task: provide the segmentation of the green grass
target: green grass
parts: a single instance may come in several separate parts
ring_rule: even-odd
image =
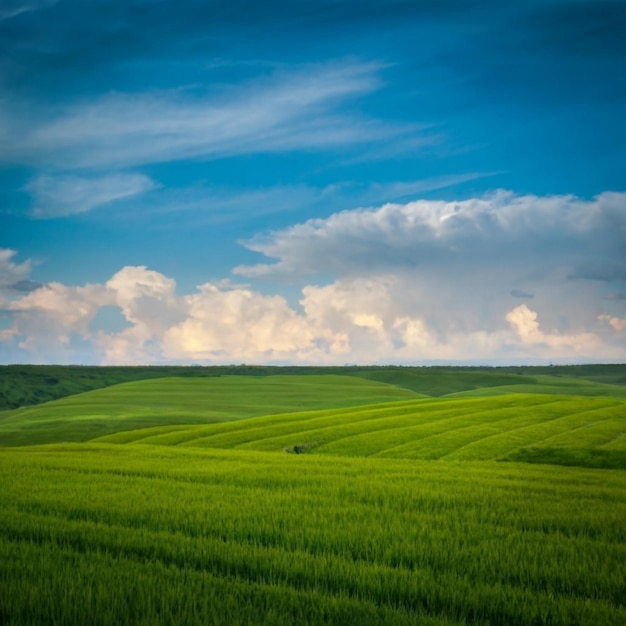
[[[272,368],[240,366],[232,368],[185,368],[183,377],[171,377],[172,368],[121,368],[117,375],[151,376],[0,413],[0,624],[10,626],[56,625],[265,625],[564,626],[623,626],[626,622],[626,403],[623,366],[574,366],[570,368]],[[94,374],[96,382],[113,381],[113,370]],[[84,384],[68,375],[66,388]]]
[[[154,426],[204,423],[246,418],[251,416],[292,411],[298,409],[330,407],[341,407],[417,397],[415,393],[389,385],[354,377],[326,375],[300,376],[237,377],[231,376],[192,378],[164,378],[127,383],[76,395],[38,405],[0,413],[0,445],[22,445],[70,441],[84,441],[110,433]]]
[[[297,451],[309,454],[420,459],[425,460],[510,460],[596,467],[626,467],[626,461],[626,401],[617,398],[534,394],[510,394],[482,397],[464,397],[405,400],[391,403],[263,416],[214,424],[163,426],[117,433],[96,440],[105,443],[136,443],[140,444],[268,451]],[[568,449],[577,451],[574,457],[566,455]]]
[[[468,624],[534,626],[617,626],[626,623],[626,588],[623,575],[626,547],[626,474],[619,471],[485,463],[439,463],[138,446],[82,445],[0,450],[0,622],[4,624],[273,624],[414,624],[440,626]]]

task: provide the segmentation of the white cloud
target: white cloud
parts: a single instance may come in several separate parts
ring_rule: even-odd
[[[141,93],[111,93],[94,101],[80,103],[48,116],[46,121],[37,123],[16,112],[12,132],[6,137],[0,158],[6,161],[54,166],[61,161],[65,168],[116,168],[191,158],[214,158],[237,154],[314,149],[365,143],[414,133],[417,128],[393,125],[342,113],[341,106],[346,99],[375,90],[380,85],[378,65],[353,63],[306,67],[297,72],[283,72],[265,80],[259,80],[221,94],[199,94],[189,90]],[[35,119],[46,118],[41,112]]]
[[[591,332],[585,332],[573,334],[568,334],[555,332],[551,333],[545,333],[540,329],[537,313],[523,304],[510,311],[506,316],[507,320],[515,330],[523,345],[533,348],[532,354],[546,358],[559,358],[564,356],[587,355],[597,353],[599,349],[607,349],[612,354],[616,354],[616,351],[611,349],[607,346],[603,346],[603,342],[599,336]]]
[[[363,350],[372,350],[375,346],[377,351],[391,348],[392,339],[389,333],[395,322],[395,312],[392,300],[391,291],[395,282],[394,277],[385,277],[374,279],[362,279],[354,281],[340,280],[326,286],[304,286],[301,303],[307,318],[315,327],[331,329],[335,335],[335,349],[340,353],[345,353]]]
[[[343,211],[325,220],[314,220],[255,241],[249,246],[279,260],[275,263],[240,269],[240,274],[268,277],[282,274],[301,281],[302,297],[296,307],[278,293],[261,293],[253,287],[221,282],[201,285],[194,293],[180,294],[173,279],[145,267],[124,267],[104,284],[70,288],[56,282],[18,298],[15,291],[5,306],[14,317],[13,328],[3,332],[4,343],[34,352],[42,345],[71,349],[75,337],[89,344],[105,363],[202,362],[413,363],[463,361],[476,363],[625,361],[626,353],[622,300],[612,299],[610,317],[606,309],[607,280],[623,277],[625,194],[605,193],[588,202],[567,196],[542,198],[500,192],[491,196],[453,203],[425,201],[388,205],[376,210]],[[117,306],[129,326],[118,332],[91,331],[90,325],[101,307]],[[12,262],[13,252],[4,250],[0,262],[10,281],[27,279],[29,265]],[[304,275],[327,274],[320,284]]]
[[[6,310],[13,314],[13,326],[7,333],[6,339],[16,338],[20,348],[39,358],[43,356],[49,362],[66,361],[60,355],[72,352],[72,342],[76,337],[88,341],[92,339],[89,328],[89,323],[96,315],[100,307],[110,304],[110,299],[103,285],[87,285],[80,287],[71,287],[53,282],[7,304]]]
[[[319,352],[316,342],[321,338],[302,315],[298,315],[281,296],[265,296],[247,289],[237,288],[223,291],[210,283],[200,286],[199,293],[184,298],[188,308],[188,316],[184,321],[170,328],[163,337],[164,356],[168,358],[217,361],[253,361],[300,360],[309,356],[314,360]]]
[[[428,295],[412,291],[406,277],[392,275],[340,280],[325,286],[308,285],[303,288],[300,311],[295,309],[280,295],[265,295],[247,287],[227,284],[202,284],[194,294],[177,294],[175,280],[143,267],[125,267],[104,284],[71,287],[54,282],[8,303],[5,307],[14,317],[14,325],[0,336],[6,345],[19,348],[23,359],[68,360],[79,349],[75,343],[92,346],[85,352],[105,363],[193,362],[216,363],[233,362],[354,363],[414,363],[464,361],[474,363],[623,361],[626,356],[626,344],[589,329],[544,332],[540,325],[538,313],[524,304],[486,318],[440,307],[434,318],[422,304]],[[130,326],[118,332],[92,331],[91,324],[101,307],[117,306]]]
[[[33,196],[34,206],[32,213],[34,217],[48,219],[86,212],[98,207],[123,199],[139,195],[156,187],[155,183],[145,175],[139,174],[113,174],[105,176],[85,178],[73,175],[61,176],[42,175],[31,181],[26,188]]]
[[[525,305],[520,305],[506,315],[506,319],[517,332],[523,343],[540,343],[544,340],[544,335],[539,329],[539,325],[537,321],[537,313],[531,310]]]
[[[186,317],[186,309],[184,303],[176,294],[176,282],[158,272],[150,270],[143,266],[131,267],[124,268],[115,274],[106,284],[107,291],[110,295],[111,303],[119,307],[124,317],[131,325],[118,333],[108,334],[102,332],[98,333],[98,344],[104,352],[104,362],[121,363],[151,362],[160,358],[160,349],[158,345],[167,329]]]
[[[404,204],[387,204],[377,209],[361,209],[337,213],[325,219],[316,219],[243,242],[246,247],[278,261],[251,266],[239,266],[234,272],[247,277],[302,276],[321,274],[359,274],[370,271],[392,271],[410,268],[449,269],[467,274],[469,268],[478,270],[496,263],[506,266],[519,276],[558,271],[576,277],[605,279],[626,277],[626,259],[623,254],[626,244],[626,193],[603,193],[589,202],[570,196],[518,196],[510,192],[501,191],[484,197],[455,202],[421,200]]]
[[[251,239],[243,245],[276,261],[235,268],[234,273],[251,278],[303,280],[338,278],[336,285],[375,280],[384,275],[395,280],[386,284],[393,309],[399,318],[418,319],[411,327],[428,329],[446,355],[451,345],[464,345],[462,338],[473,334],[478,349],[491,351],[491,339],[483,345],[480,333],[511,332],[505,320],[514,299],[530,301],[549,332],[541,340],[552,349],[565,351],[564,344],[572,337],[582,341],[580,349],[596,355],[599,349],[588,342],[584,332],[597,327],[597,316],[601,314],[606,282],[626,278],[626,193],[604,193],[589,201],[570,196],[519,196],[503,190],[486,196],[455,202],[421,200],[404,204],[387,204],[379,208],[345,211]],[[340,303],[342,294],[334,294]],[[580,351],[572,347],[572,355]]]

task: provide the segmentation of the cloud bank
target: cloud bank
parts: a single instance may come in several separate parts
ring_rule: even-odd
[[[105,283],[72,287],[54,282],[4,304],[3,309],[13,315],[13,327],[0,333],[0,340],[36,360],[75,361],[87,344],[91,360],[104,363],[230,363],[234,362],[293,363],[415,363],[444,362],[497,363],[605,361],[620,361],[626,356],[625,320],[609,317],[593,331],[569,332],[543,330],[537,312],[524,304],[511,307],[494,326],[459,326],[451,316],[433,326],[419,310],[396,296],[407,288],[407,283],[392,276],[338,281],[324,286],[308,285],[303,289],[299,307],[291,306],[283,296],[263,294],[247,287],[203,283],[194,294],[177,294],[175,281],[158,272],[140,266],[123,268]],[[102,307],[117,307],[129,325],[118,332],[104,332],[91,326]]]
[[[606,192],[589,201],[569,196],[539,197],[502,192],[459,202],[420,201],[339,213],[254,239],[246,245],[278,261],[237,268],[237,273],[265,281],[277,277],[299,285],[300,297],[288,300],[276,285],[271,289],[233,284],[229,280],[203,283],[192,293],[179,293],[175,279],[143,266],[125,266],[104,283],[69,286],[56,282],[43,286],[29,280],[30,262],[14,263],[14,250],[1,251],[2,307],[12,324],[0,334],[8,352],[37,360],[84,359],[107,363],[195,362],[208,363],[421,363],[444,362],[497,363],[590,362],[625,361],[626,353],[624,289],[626,273],[620,254],[626,247],[626,194]],[[114,333],[97,327],[97,315],[105,306],[117,309],[128,326]]]

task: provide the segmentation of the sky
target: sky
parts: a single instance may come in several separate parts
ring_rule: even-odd
[[[538,364],[626,362],[626,25],[626,0],[267,0],[0,0],[0,363],[153,364]]]

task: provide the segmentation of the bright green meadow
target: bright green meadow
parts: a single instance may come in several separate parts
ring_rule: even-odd
[[[0,372],[0,518],[0,625],[196,625],[293,624],[465,626],[624,626],[626,622],[626,365],[535,368],[254,368],[75,368],[10,366]]]

